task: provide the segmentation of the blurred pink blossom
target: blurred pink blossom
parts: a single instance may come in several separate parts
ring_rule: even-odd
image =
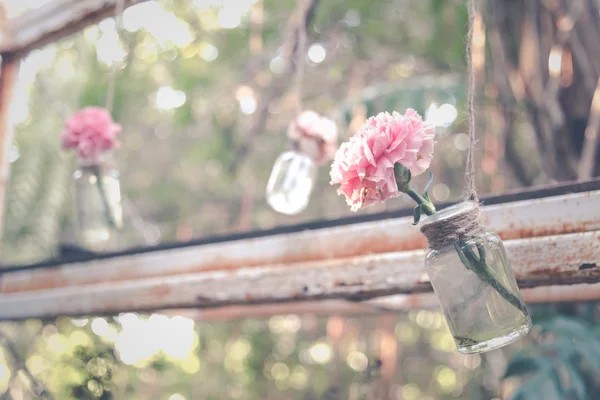
[[[121,130],[121,126],[113,121],[109,113],[106,109],[98,107],[87,107],[78,111],[66,121],[65,127],[62,133],[62,145],[64,149],[75,149],[80,159],[93,163],[98,162],[101,154],[118,147],[119,143],[115,137]]]
[[[400,195],[394,173],[394,164],[398,163],[409,169],[413,175],[417,175],[429,168],[433,156],[435,129],[433,125],[423,121],[420,115],[412,109],[407,109],[405,114],[383,112],[368,119],[355,135],[341,145],[336,154],[331,169],[331,185],[339,184],[338,194],[343,194],[352,211],[357,211],[362,208]]]
[[[297,143],[300,151],[304,152],[310,155],[320,164],[324,164],[333,158],[337,149],[337,127],[333,121],[313,111],[308,110],[300,113],[294,121],[289,125],[287,133],[288,137]]]

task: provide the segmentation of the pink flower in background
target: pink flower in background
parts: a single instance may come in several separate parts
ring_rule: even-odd
[[[115,136],[121,131],[121,126],[113,121],[109,113],[106,109],[98,107],[88,107],[79,111],[66,121],[65,127],[62,136],[62,144],[65,149],[75,148],[80,158],[94,163],[102,153],[117,147],[119,144]]]
[[[435,130],[434,126],[424,121],[416,111],[408,108],[405,114],[383,112],[368,119],[360,129],[349,141],[342,144],[336,154],[330,172],[331,180],[330,185],[339,184],[338,193],[345,195],[348,204],[354,211],[399,195],[394,173],[394,164],[398,163],[409,169],[414,176],[425,171],[430,165],[433,153]]]
[[[334,157],[337,147],[337,128],[334,122],[328,118],[322,117],[317,113],[313,111],[304,111],[297,116],[297,118],[289,125],[287,133],[288,137],[298,143],[300,150],[305,152],[314,157],[319,164],[323,164],[330,160]]]

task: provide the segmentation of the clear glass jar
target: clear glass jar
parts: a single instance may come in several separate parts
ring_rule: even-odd
[[[110,249],[114,243],[117,230],[122,227],[122,213],[121,196],[118,170],[109,166],[105,163],[93,164],[82,162],[73,175],[75,194],[76,216],[78,241],[81,246],[92,251],[102,251]]]
[[[486,352],[509,344],[527,335],[532,326],[531,319],[520,295],[516,280],[507,259],[502,241],[493,231],[483,231],[468,239],[461,240],[447,246],[429,251],[425,261],[426,270],[440,304],[451,333],[455,340],[458,351],[465,354]],[[441,211],[423,220],[423,225],[439,222],[476,207],[473,202],[465,202]]]
[[[315,161],[309,156],[297,151],[288,151],[281,154],[276,161],[273,167],[266,189],[266,198],[269,205],[276,211],[283,214],[293,215],[299,213],[305,209],[308,205],[316,176],[317,168]]]

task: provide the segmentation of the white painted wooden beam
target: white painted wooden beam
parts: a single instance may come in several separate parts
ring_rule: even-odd
[[[296,263],[322,260],[345,259],[366,255],[406,251],[426,248],[426,241],[417,227],[412,226],[411,217],[359,223],[316,230],[310,230],[242,240],[148,252],[46,268],[27,270],[6,274],[0,278],[0,293],[7,293],[76,286],[101,282],[108,284],[153,277],[168,277],[210,271],[231,272],[239,268],[262,267],[272,265],[290,266]],[[482,211],[488,227],[496,231],[504,240],[600,230],[600,191],[592,191],[482,207]]]
[[[109,314],[123,311],[186,308],[236,307],[260,304],[263,311],[277,309],[273,304],[279,303],[350,300],[354,303],[381,296],[429,292],[431,288],[423,268],[424,239],[408,218],[393,218],[382,220],[200,245],[119,255],[82,262],[5,272],[0,275],[0,319],[13,319],[62,315]],[[504,238],[507,253],[522,288],[600,282],[600,190],[587,191],[486,206],[482,210],[487,224]],[[418,294],[406,300],[416,305],[419,298]],[[346,311],[357,310],[356,306],[347,305]]]
[[[7,21],[7,33],[0,35],[0,53],[10,53],[22,55],[32,50],[61,39],[103,19],[115,15],[117,0],[55,0]],[[124,8],[147,0],[125,0]]]
[[[0,295],[0,319],[14,319],[38,316],[74,315],[117,313],[123,311],[195,307],[200,308],[224,306],[318,300],[341,298],[359,300],[402,293],[426,292],[432,289],[423,268],[424,250],[409,251],[360,256],[350,258],[227,270],[130,280],[113,283],[97,283]],[[505,243],[508,256],[521,287],[592,282],[600,282],[600,232],[587,232],[554,236],[512,240]]]

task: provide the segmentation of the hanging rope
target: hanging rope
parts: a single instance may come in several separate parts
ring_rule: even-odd
[[[466,50],[467,68],[467,95],[468,127],[469,145],[465,172],[466,186],[465,199],[478,202],[478,195],[476,190],[475,177],[475,163],[474,159],[475,149],[475,131],[476,127],[475,120],[475,108],[474,104],[475,82],[475,75],[472,56],[472,46],[476,12],[475,7],[475,0],[468,0],[468,30]]]
[[[475,77],[472,55],[472,46],[476,12],[475,7],[475,0],[468,0],[468,30],[466,50],[467,68],[467,100],[469,145],[465,170],[466,185],[465,190],[465,200],[470,200],[475,203],[473,207],[457,212],[453,216],[435,221],[421,227],[421,231],[428,239],[429,247],[433,249],[441,248],[464,238],[474,236],[482,230],[480,218],[479,199],[476,189],[475,178],[475,164],[474,160],[475,148],[475,109],[474,105]]]
[[[117,73],[120,62],[114,61],[111,66],[110,73],[109,73],[107,90],[106,101],[106,108],[110,114],[111,113],[114,105],[114,101],[116,81]],[[120,33],[122,30],[122,19],[124,8],[125,0],[116,0],[115,21],[115,27],[117,34],[117,44],[119,44],[120,37]]]
[[[71,111],[68,106],[64,104],[61,100],[59,96],[55,96],[52,90],[51,90],[45,77],[41,72],[36,75],[37,83],[37,87],[41,89],[42,93],[46,98],[54,109],[56,113],[60,116],[63,121],[65,121],[71,116]]]
[[[305,0],[297,0],[296,14],[297,22],[297,43],[295,56],[297,72],[296,70],[295,91],[295,97],[297,113],[301,113],[303,106],[302,98],[303,96],[303,86],[305,67],[306,41],[307,41],[306,22],[306,15],[308,11],[308,2]]]

